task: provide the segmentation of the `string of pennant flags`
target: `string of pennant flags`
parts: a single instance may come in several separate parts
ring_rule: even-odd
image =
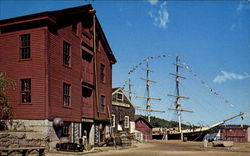
[[[144,63],[145,63],[150,60],[155,59],[169,57],[174,56],[178,56],[175,54],[163,54],[163,55],[148,57],[146,58],[141,61],[131,69],[128,73],[129,77],[131,77],[129,76],[139,68],[137,67],[139,67]],[[126,88],[125,87],[128,83],[128,81],[125,81],[122,88]]]
[[[212,93],[212,94],[217,96],[223,101],[227,104],[229,104],[230,107],[235,107],[235,105],[233,104],[218,92],[212,88],[201,78],[195,73],[194,73],[188,65],[180,59],[181,60],[179,60],[182,65],[190,72],[192,72],[192,73],[196,80],[200,81],[200,83]]]
[[[192,74],[196,80],[197,80],[206,88],[214,95],[218,97],[227,104],[231,107],[235,107],[235,105],[233,104],[227,99],[218,92],[212,88],[201,78],[195,73],[192,70],[184,61],[183,63],[183,60],[179,58],[180,63],[191,73],[192,73]],[[136,71],[140,66],[150,60],[158,59],[160,58],[171,57],[175,57],[178,55],[176,54],[166,54],[162,55],[149,57],[146,58],[141,61],[131,69],[128,73],[128,74],[130,78],[130,75]],[[125,87],[128,83],[128,81],[125,81],[122,88],[126,88]]]
[[[133,73],[136,69],[144,63],[150,60],[155,59],[162,58],[166,57],[177,56],[176,54],[170,54],[164,55],[166,54],[157,56],[149,57],[148,57],[144,59],[131,69],[128,73],[129,74]]]

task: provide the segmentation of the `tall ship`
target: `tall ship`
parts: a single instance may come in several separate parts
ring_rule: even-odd
[[[175,80],[175,88],[176,92],[173,94],[168,94],[169,97],[171,97],[175,98],[174,107],[175,108],[168,108],[168,109],[176,112],[178,116],[178,125],[175,127],[159,128],[155,128],[158,129],[157,131],[152,133],[157,137],[152,136],[154,137],[152,138],[157,138],[168,139],[181,140],[186,141],[184,140],[195,141],[199,141],[203,140],[204,136],[209,133],[218,131],[218,128],[222,125],[228,121],[241,116],[245,113],[241,112],[238,114],[233,116],[229,116],[229,117],[221,121],[210,126],[193,126],[188,128],[184,127],[183,129],[182,118],[182,113],[191,113],[194,111],[190,110],[184,109],[181,104],[182,100],[189,100],[190,98],[182,95],[180,89],[179,85],[181,80],[186,79],[186,77],[185,77],[180,74],[180,70],[185,67],[189,70],[181,61],[179,57],[180,56],[175,56],[175,63],[172,64],[175,66],[175,73],[170,73],[171,76],[174,76]],[[146,64],[146,68],[143,68],[144,71],[146,71],[146,75],[144,78],[140,78],[144,81],[145,81],[146,91],[146,95],[144,96],[136,96],[136,98],[141,98],[145,99],[145,103],[146,108],[141,108],[137,106],[135,110],[139,110],[146,111],[146,114],[148,122],[151,123],[151,112],[155,112],[164,113],[166,112],[164,110],[160,110],[152,109],[152,100],[162,100],[159,98],[151,97],[151,92],[150,87],[151,83],[156,83],[156,81],[150,79],[150,73],[154,71],[149,68],[149,59],[152,59],[164,57],[173,56],[174,55],[161,55],[163,56],[149,57],[148,58],[143,60]],[[131,72],[134,72],[139,65],[144,64],[141,62],[134,68],[129,73],[129,79],[128,83],[129,89],[128,94],[129,92],[129,97],[131,100],[131,95],[132,91],[131,86],[131,81],[130,76]]]
[[[186,79],[186,77],[180,75],[179,72],[180,68],[183,68],[183,66],[181,66],[180,61],[178,56],[176,56],[176,61],[174,64],[176,68],[176,72],[175,73],[171,73],[169,74],[175,77],[176,94],[169,94],[167,95],[175,98],[175,108],[169,108],[169,110],[173,110],[177,112],[178,116],[178,128],[171,128],[167,130],[163,133],[161,135],[167,139],[176,139],[186,141],[184,140],[195,141],[199,141],[203,140],[204,136],[209,133],[216,131],[217,128],[226,122],[235,118],[243,115],[245,113],[240,112],[240,113],[236,115],[223,120],[210,126],[196,127],[185,129],[182,128],[182,122],[181,124],[182,118],[182,112],[187,112],[189,113],[194,111],[190,110],[187,110],[182,108],[181,102],[180,99],[191,99],[188,97],[180,95],[180,91],[179,86],[181,78],[182,79]]]

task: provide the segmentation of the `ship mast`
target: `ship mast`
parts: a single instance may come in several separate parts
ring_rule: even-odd
[[[149,79],[149,73],[154,71],[150,70],[152,69],[149,69],[149,65],[147,61],[146,68],[144,69],[142,69],[146,71],[146,78],[140,78],[145,81],[146,81],[146,97],[142,96],[135,96],[138,98],[142,98],[146,99],[146,109],[136,108],[139,110],[147,111],[148,122],[150,123],[151,117],[151,112],[163,112],[163,113],[166,111],[156,110],[152,110],[151,107],[151,100],[161,100],[160,98],[156,98],[150,97],[150,82],[152,82],[156,83],[156,81],[152,80]]]
[[[179,74],[179,68],[183,68],[184,67],[180,66],[179,62],[179,58],[180,57],[176,56],[176,63],[173,64],[176,66],[176,72],[175,74],[171,73],[170,74],[170,75],[175,76],[176,86],[176,95],[168,94],[168,96],[172,96],[176,98],[175,104],[175,108],[169,108],[169,110],[173,110],[177,111],[178,116],[179,130],[179,131],[181,135],[181,140],[183,140],[183,135],[181,123],[181,113],[182,111],[187,112],[193,112],[189,110],[185,110],[181,108],[180,98],[181,100],[181,98],[185,99],[189,99],[189,97],[181,96],[180,95],[179,87],[180,79],[181,78],[186,79],[186,78],[180,75]]]
[[[132,88],[133,84],[131,83],[131,79],[129,74],[128,83],[126,80],[125,84],[128,85],[128,91],[125,92],[128,92],[129,99],[132,100],[132,95],[130,95],[135,93],[132,92]]]

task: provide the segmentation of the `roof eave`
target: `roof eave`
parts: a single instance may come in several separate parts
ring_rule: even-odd
[[[109,53],[110,59],[112,64],[115,64],[117,61],[112,51],[112,49],[111,49],[106,37],[104,32],[97,17],[96,16],[97,25],[99,29],[101,34],[106,47]]]

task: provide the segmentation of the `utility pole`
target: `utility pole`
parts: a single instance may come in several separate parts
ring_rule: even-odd
[[[181,135],[181,139],[183,142],[183,135],[181,123],[181,113],[182,111],[187,112],[193,112],[191,111],[182,109],[181,106],[180,98],[181,100],[181,98],[185,99],[189,99],[189,97],[181,96],[180,95],[179,86],[180,80],[179,78],[187,79],[186,78],[180,75],[179,74],[179,68],[183,68],[183,67],[179,65],[179,58],[180,57],[176,56],[176,63],[173,64],[176,66],[176,72],[175,74],[171,73],[169,74],[175,76],[176,88],[176,95],[168,94],[168,96],[172,96],[176,98],[175,104],[175,108],[169,108],[169,110],[173,110],[177,111],[178,116],[179,130],[179,131]]]

